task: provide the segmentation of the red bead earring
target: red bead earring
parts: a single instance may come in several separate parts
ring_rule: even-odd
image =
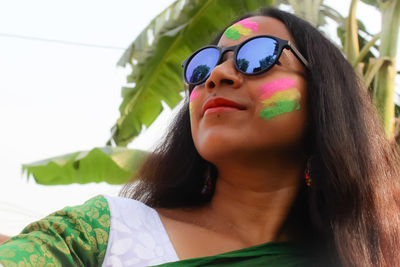
[[[307,164],[304,175],[305,179],[306,186],[311,187],[312,181],[310,174],[311,172],[310,163],[310,159],[308,159],[307,162]]]
[[[212,173],[212,168],[211,163],[207,168],[205,174],[205,178],[204,183],[201,190],[201,194],[203,197],[207,197],[211,195],[213,192],[215,184],[215,182],[212,177],[214,177],[214,175]]]
[[[201,191],[201,193],[204,197],[204,195],[209,195],[212,190],[212,179],[208,176],[207,176],[204,183],[203,187]]]

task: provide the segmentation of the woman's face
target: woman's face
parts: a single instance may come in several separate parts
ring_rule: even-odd
[[[224,159],[246,157],[271,152],[297,153],[302,146],[307,118],[307,84],[305,78],[305,68],[290,50],[284,49],[279,61],[281,65],[275,65],[268,71],[262,74],[254,76],[247,76],[237,71],[234,66],[232,50],[225,53],[222,63],[216,66],[205,83],[196,86],[190,96],[191,128],[195,146],[202,157],[215,164]],[[219,41],[218,46],[227,47],[236,45],[251,37],[258,35],[270,35],[293,42],[292,38],[283,23],[276,19],[262,16],[256,16],[237,23],[227,29]],[[233,108],[223,107],[225,100],[234,102],[241,108]],[[207,106],[214,107],[207,110]]]

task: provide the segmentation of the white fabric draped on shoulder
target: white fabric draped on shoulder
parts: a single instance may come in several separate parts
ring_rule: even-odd
[[[110,230],[108,244],[106,254],[102,265],[106,267],[133,266],[144,266],[155,265],[179,260],[171,242],[156,210],[136,200],[118,197],[105,196],[109,204],[110,214],[111,218],[110,223]]]

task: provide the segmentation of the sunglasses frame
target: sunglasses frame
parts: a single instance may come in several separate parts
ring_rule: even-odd
[[[281,39],[277,37],[269,35],[258,35],[250,38],[244,41],[237,45],[228,47],[221,47],[213,45],[206,46],[199,49],[182,62],[184,81],[189,85],[198,85],[204,82],[208,79],[210,75],[208,75],[198,82],[196,83],[191,83],[187,81],[186,76],[186,71],[189,64],[195,55],[208,48],[216,48],[219,52],[219,57],[217,63],[211,71],[210,74],[214,68],[220,64],[223,56],[227,51],[234,51],[234,64],[236,69],[241,73],[246,75],[253,76],[266,72],[270,69],[276,64],[280,65],[279,60],[282,53],[283,49],[291,50],[301,63],[308,69],[309,64],[308,62],[297,49],[290,41]],[[267,68],[254,73],[247,73],[241,70],[240,69],[237,64],[237,55],[239,51],[244,45],[253,40],[259,38],[269,38],[277,41],[278,49],[277,56],[272,64]]]

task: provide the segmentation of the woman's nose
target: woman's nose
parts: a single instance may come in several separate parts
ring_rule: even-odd
[[[230,87],[237,88],[241,86],[243,82],[243,78],[242,74],[237,71],[234,65],[233,59],[231,58],[226,60],[220,64],[215,67],[212,71],[208,79],[206,80],[205,85],[207,89],[212,89],[216,87],[221,87],[225,85]]]

